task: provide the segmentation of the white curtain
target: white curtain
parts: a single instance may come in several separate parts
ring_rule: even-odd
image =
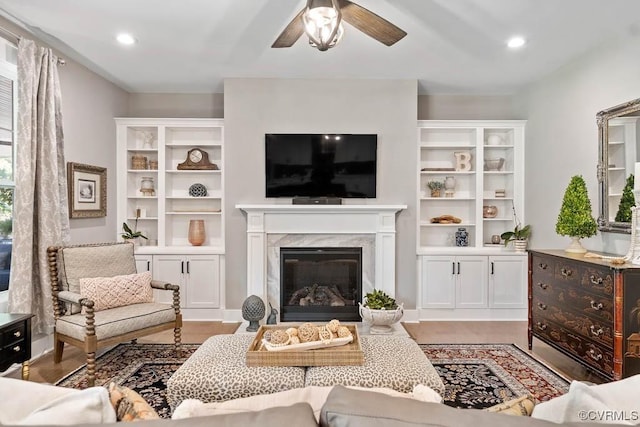
[[[32,41],[22,38],[18,44],[18,103],[13,233],[13,251],[9,292],[9,312],[34,314],[33,324],[35,333],[48,333],[52,331],[54,322],[46,252],[48,246],[68,243],[69,227],[61,106],[61,94],[57,68],[57,58],[50,49],[39,47]]]

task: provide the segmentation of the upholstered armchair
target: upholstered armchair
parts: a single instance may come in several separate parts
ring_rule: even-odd
[[[150,272],[137,274],[134,253],[134,245],[130,243],[106,243],[74,246],[52,246],[47,249],[55,320],[54,343],[54,362],[59,363],[62,358],[65,343],[81,348],[87,355],[87,386],[94,386],[96,375],[96,349],[112,345],[164,330],[173,329],[176,351],[180,354],[182,317],[180,311],[179,286],[151,279]],[[173,292],[173,301],[172,305],[153,302],[152,288]]]

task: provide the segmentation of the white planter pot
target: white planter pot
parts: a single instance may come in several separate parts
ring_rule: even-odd
[[[516,252],[526,252],[528,244],[528,240],[515,240],[513,241],[514,245],[514,248]]]
[[[359,303],[359,311],[363,321],[370,324],[370,334],[389,334],[393,332],[392,325],[398,322],[403,317],[403,304],[400,304],[395,310],[377,309],[371,309]]]

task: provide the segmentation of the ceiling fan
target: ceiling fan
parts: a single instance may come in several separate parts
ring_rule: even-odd
[[[343,32],[342,19],[357,29],[385,45],[390,46],[402,39],[407,33],[393,24],[367,9],[348,0],[307,0],[307,6],[298,13],[277,38],[271,48],[282,48],[291,47],[305,32],[309,38],[309,43],[318,50],[325,51],[337,44],[342,37]]]

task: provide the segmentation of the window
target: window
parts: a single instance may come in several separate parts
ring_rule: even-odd
[[[15,185],[14,178],[15,152],[16,95],[17,66],[16,68],[17,47],[6,40],[0,38],[0,292],[6,291],[9,285],[12,245],[13,198]]]

